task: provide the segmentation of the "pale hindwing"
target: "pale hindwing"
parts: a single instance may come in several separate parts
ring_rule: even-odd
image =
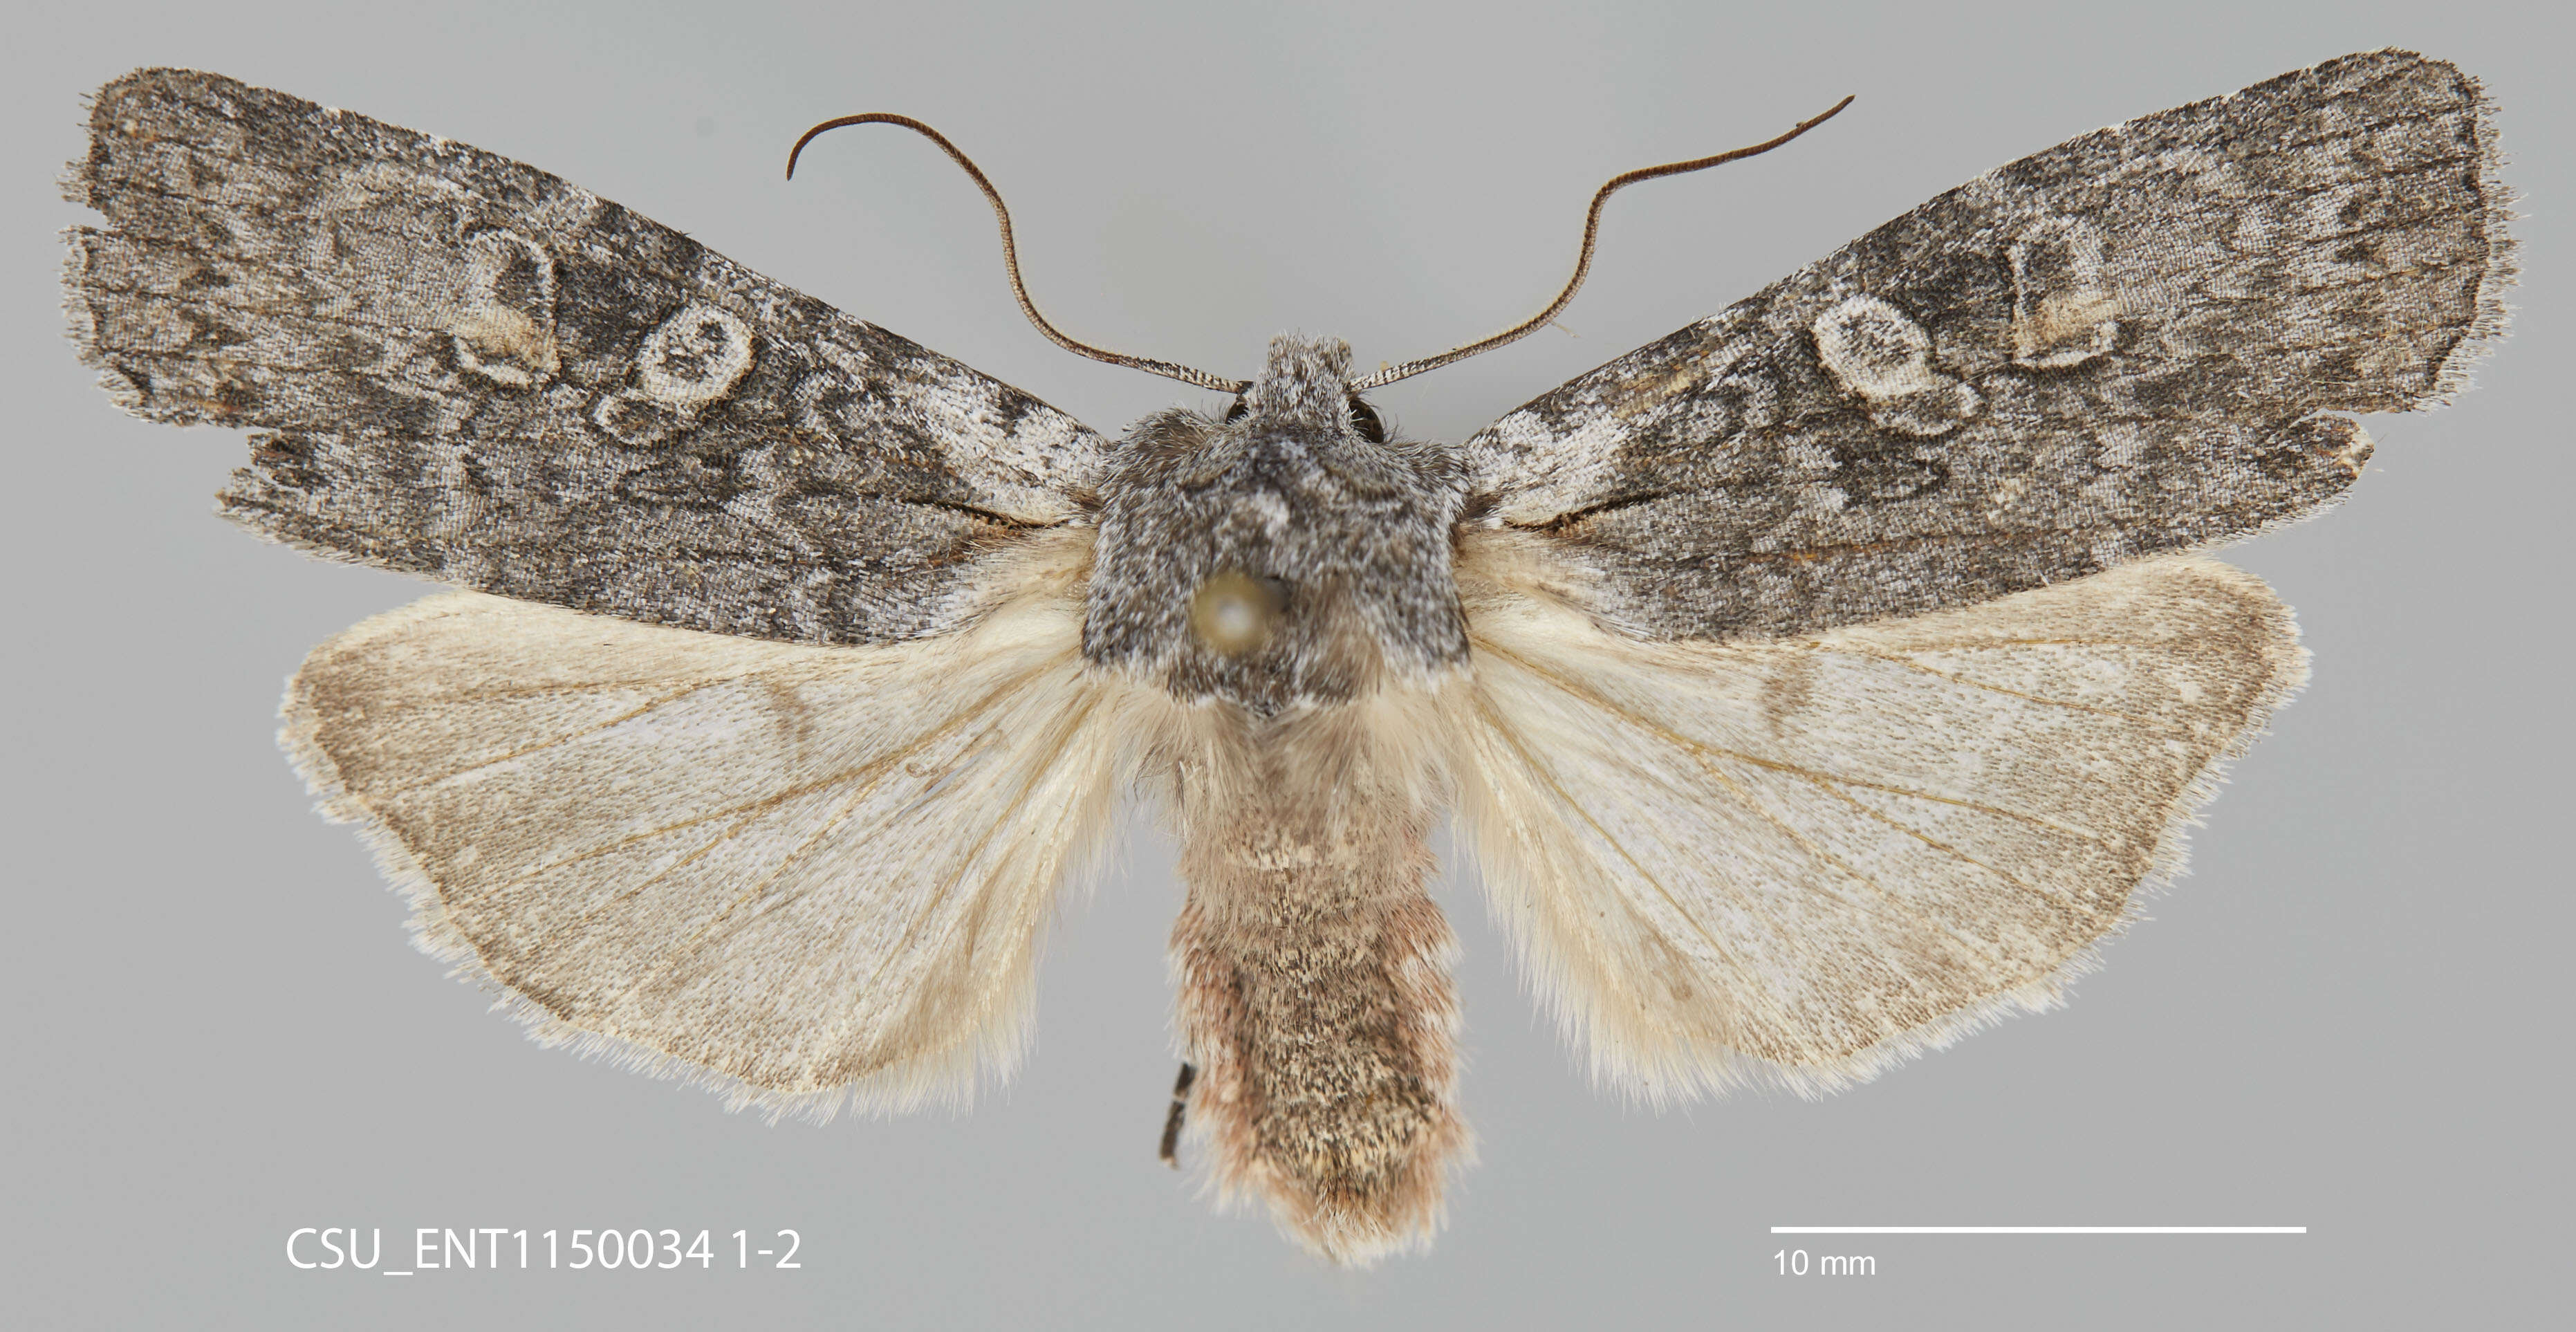
[[[1462,710],[1461,813],[1493,898],[1568,1032],[1587,1041],[1596,1073],[1656,1099],[1758,1080],[1815,1092],[1859,1080],[2015,1008],[2046,1008],[2130,911],[2140,887],[2180,871],[2183,825],[2306,673],[2290,613],[2255,577],[2214,562],[2168,557],[1971,607],[1792,640],[1660,645],[1607,635],[1562,602],[1487,580],[1529,555],[1500,533],[1470,545],[1470,623],[1478,663],[1471,705]]]
[[[935,1094],[968,1095],[977,1061],[1006,1074],[1022,1047],[1037,937],[1059,887],[1091,858],[1117,790],[1103,691],[1080,668],[1078,607],[1059,578],[1048,595],[1019,599],[963,634],[887,647],[813,648],[649,626],[474,593],[441,594],[363,623],[317,648],[291,685],[282,740],[333,816],[365,825],[388,875],[412,897],[419,945],[506,996],[537,1038],[720,1088],[737,1104],[828,1118],[846,1097],[861,1109],[903,1109]]]

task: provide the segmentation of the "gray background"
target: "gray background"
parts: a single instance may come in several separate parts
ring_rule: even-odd
[[[1646,5],[684,5],[545,12],[456,0],[381,11],[268,4],[34,5],[9,22],[0,321],[18,419],[7,446],[5,1097],[5,1321],[44,1326],[683,1325],[1555,1326],[1559,1325],[2274,1326],[2329,1313],[2374,1326],[2535,1310],[2567,1263],[2564,1035],[2568,426],[2547,407],[2570,365],[2567,33],[2537,5]],[[2300,610],[2317,677],[2212,808],[2188,877],[2061,1013],[2016,1021],[1824,1103],[1751,1095],[1658,1116],[1598,1094],[1530,1006],[1470,882],[1442,890],[1465,944],[1466,1104],[1484,1142],[1435,1251],[1359,1275],[1320,1267],[1251,1217],[1218,1218],[1151,1155],[1172,1070],[1161,943],[1179,898],[1163,843],[1140,830],[1091,902],[1067,904],[1048,949],[1035,1058],[971,1114],[772,1128],[697,1093],[538,1049],[415,952],[355,838],[320,823],[270,741],[280,683],[311,644],[422,589],[251,542],[207,513],[240,440],[145,426],[113,411],[59,338],[55,172],[81,148],[79,94],[137,64],[193,64],[487,147],[553,170],[1109,429],[1196,391],[1061,354],[1021,323],[1002,282],[985,205],[926,145],[886,130],[834,136],[783,186],[782,152],[808,122],[869,108],[924,116],[976,153],[1015,203],[1035,294],[1066,327],[1119,348],[1245,375],[1275,329],[1341,333],[1365,363],[1432,352],[1520,318],[1562,280],[1586,193],[1611,172],[1755,141],[1855,91],[1851,112],[1788,152],[1622,195],[1570,326],[1380,395],[1413,434],[1454,439],[1568,376],[1712,311],[1973,173],[2090,129],[2384,43],[2448,56],[2489,83],[2527,212],[2518,331],[2454,409],[2370,423],[2382,447],[2348,507],[2236,552]],[[300,1225],[381,1227],[399,1254],[413,1227],[799,1229],[801,1270],[306,1272],[287,1267],[284,1237]],[[1774,1239],[1780,1223],[2309,1224],[2306,1237]],[[1874,1255],[1871,1279],[1775,1276],[1782,1247]]]

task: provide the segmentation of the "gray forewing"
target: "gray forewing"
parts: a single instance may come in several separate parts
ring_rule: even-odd
[[[2345,413],[2415,410],[2461,388],[2475,349],[2502,329],[2510,260],[2492,131],[2477,84],[2450,65],[2395,51],[2342,59],[2074,140],[1956,188],[1721,314],[1617,360],[1513,412],[1463,446],[1479,521],[1546,532],[1596,614],[1633,632],[1676,639],[1788,634],[1986,600],[2158,553],[2228,542],[2331,505],[2356,477],[2371,445]]]
[[[197,71],[145,69],[106,85],[94,99],[90,157],[72,167],[66,192],[106,215],[108,228],[72,231],[66,297],[80,351],[123,407],[152,421],[256,428],[252,458],[220,496],[221,512],[261,534],[315,552],[496,593],[655,623],[806,643],[883,642],[942,632],[972,616],[988,561],[1036,529],[1078,521],[1105,459],[1105,440],[1029,396],[731,263],[684,236],[522,163]]]

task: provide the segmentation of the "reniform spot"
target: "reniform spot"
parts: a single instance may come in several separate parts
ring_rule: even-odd
[[[2031,224],[2010,244],[2009,255],[2015,290],[2012,326],[2015,363],[2037,369],[2075,366],[2110,351],[2117,338],[2120,303],[2105,274],[2103,237],[2094,225],[2076,218],[2050,217]]]
[[[525,388],[554,375],[561,365],[555,332],[555,276],[552,258],[540,244],[514,231],[492,227],[469,236],[464,245],[470,284],[466,300],[448,323],[457,359],[463,368],[506,387]]]

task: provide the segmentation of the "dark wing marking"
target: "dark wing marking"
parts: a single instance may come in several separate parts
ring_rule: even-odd
[[[71,168],[68,195],[106,215],[108,228],[73,230],[66,293],[80,352],[123,407],[154,422],[255,427],[252,459],[220,497],[221,512],[258,533],[313,551],[508,596],[694,629],[809,643],[888,642],[949,630],[973,614],[979,573],[1034,528],[1076,522],[1106,450],[1101,437],[1027,395],[731,263],[687,237],[518,162],[202,72],[145,69],[106,85],[94,99],[89,158]]]
[[[2479,344],[2502,332],[2510,259],[2492,130],[2478,85],[2450,65],[2395,51],[2349,56],[2248,89],[2097,132],[1994,171],[1922,206],[1729,310],[1604,366],[1515,411],[1467,442],[1473,507],[1485,523],[1550,533],[1570,591],[1599,616],[1651,637],[1714,638],[1794,633],[1987,600],[2161,552],[2223,544],[2331,505],[2358,474],[2371,443],[2342,412],[2411,411],[2461,389]]]

